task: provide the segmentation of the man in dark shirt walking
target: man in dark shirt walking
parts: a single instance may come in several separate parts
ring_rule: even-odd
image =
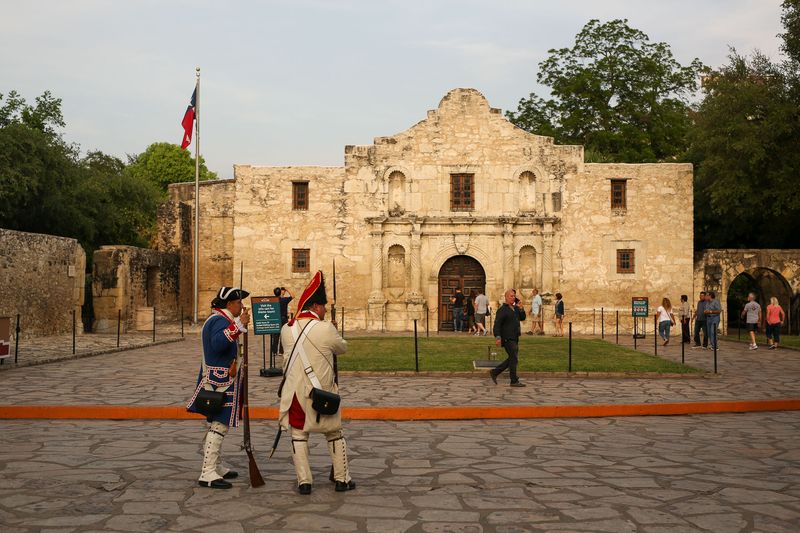
[[[497,385],[497,377],[508,368],[510,373],[510,387],[522,387],[526,386],[519,379],[517,374],[518,356],[518,344],[521,333],[520,322],[525,320],[526,316],[524,309],[520,304],[513,289],[508,289],[504,295],[504,303],[496,313],[493,331],[496,341],[496,345],[504,347],[508,355],[504,361],[490,372],[490,376],[493,382]]]
[[[703,332],[702,348],[705,349],[708,345],[708,331],[705,310],[707,306],[706,294],[703,290],[700,294],[695,313],[694,340],[694,344],[693,349],[700,349],[701,347],[700,332]]]
[[[463,319],[464,303],[465,297],[460,288],[457,288],[455,294],[451,298],[452,309],[453,313],[454,329],[457,333],[463,331]]]

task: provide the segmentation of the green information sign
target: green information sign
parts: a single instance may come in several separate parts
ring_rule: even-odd
[[[647,297],[632,297],[632,317],[649,317],[649,302]]]
[[[280,333],[281,327],[281,319],[279,298],[275,297],[251,297],[252,309],[252,321],[255,335],[276,334]]]

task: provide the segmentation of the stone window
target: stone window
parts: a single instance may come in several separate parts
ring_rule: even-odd
[[[451,211],[470,211],[474,209],[474,174],[451,174]]]
[[[613,179],[611,182],[611,209],[623,210],[627,209],[627,180],[621,179]]]
[[[293,204],[293,210],[308,210],[308,182],[292,182]]]
[[[292,272],[297,273],[306,273],[310,272],[310,249],[292,249]]]
[[[554,212],[560,212],[562,208],[561,203],[562,205],[562,196],[561,192],[556,192],[552,193],[552,208]]]
[[[635,273],[635,250],[631,249],[617,249],[617,274],[630,274]]]

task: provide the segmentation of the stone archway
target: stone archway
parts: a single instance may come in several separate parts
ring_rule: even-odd
[[[486,277],[485,272],[479,261],[467,255],[457,255],[446,260],[438,272],[438,314],[439,320],[438,331],[454,331],[454,326],[450,298],[455,292],[457,288],[461,288],[466,297],[471,291],[480,292],[485,291]]]
[[[788,333],[789,324],[788,315],[792,307],[792,291],[788,282],[780,273],[768,268],[760,267],[742,272],[733,279],[728,286],[726,295],[728,316],[729,316],[728,330],[738,327],[744,327],[744,322],[740,318],[740,314],[749,292],[755,293],[757,302],[761,305],[764,314],[771,297],[775,297],[788,316],[783,328],[783,333]]]

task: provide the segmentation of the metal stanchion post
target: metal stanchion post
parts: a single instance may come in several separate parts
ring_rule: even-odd
[[[681,348],[681,360],[682,364],[685,364],[685,342],[683,337],[683,333],[682,331]]]
[[[184,336],[184,322],[183,309],[181,306],[180,310],[181,320],[181,338],[185,337]]]
[[[601,307],[601,339],[604,339],[604,309],[605,308]]]
[[[418,350],[417,327],[417,319],[414,319],[414,338],[415,360],[415,371],[419,373],[419,361]]]
[[[16,365],[18,362],[18,355],[19,339],[21,330],[20,325],[20,316],[19,312],[16,316],[15,342],[15,356],[14,361]]]
[[[597,309],[593,308],[593,335],[596,335],[596,310]]]
[[[569,355],[568,369],[568,372],[572,372],[572,323],[571,320],[568,324],[569,332],[568,351]]]
[[[633,317],[634,327],[633,339],[634,341],[634,350],[637,350],[637,339],[638,335],[637,326],[637,321],[636,317]]]
[[[715,342],[713,351],[714,361],[714,373],[716,374],[718,370],[717,367],[717,343]]]
[[[426,305],[425,309],[426,329],[426,338],[430,337],[429,336],[429,308],[427,304]]]
[[[74,355],[76,352],[76,313],[74,309],[72,311],[72,354]]]
[[[154,304],[153,309],[153,325],[152,340],[155,344],[156,338],[156,308]]]
[[[618,346],[619,342],[619,310],[617,310],[616,313],[616,343]]]
[[[345,336],[345,309],[343,305],[342,309],[341,318],[342,322],[341,329],[341,335],[343,339]]]
[[[121,322],[121,309],[118,309],[118,318],[117,331],[116,346],[118,347],[120,346],[120,342]]]
[[[654,340],[654,355],[658,355],[657,347],[658,343],[658,337],[657,333],[658,329],[657,325],[658,315],[654,313],[654,332],[653,336]]]

